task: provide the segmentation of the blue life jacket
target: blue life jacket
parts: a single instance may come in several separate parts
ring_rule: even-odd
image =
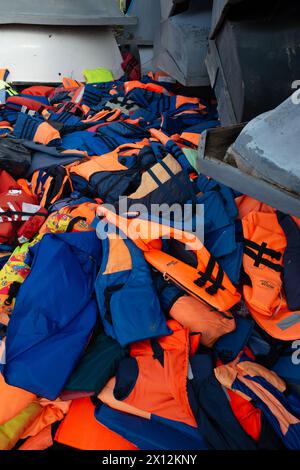
[[[82,104],[84,104],[90,107],[96,106],[106,100],[111,96],[109,92],[112,88],[112,84],[120,84],[122,81],[115,81],[117,82],[93,83],[94,84],[89,83],[85,85],[84,92],[82,100]]]
[[[244,430],[238,420],[234,415],[230,406],[228,398],[220,385],[216,379],[213,372],[213,362],[210,354],[201,354],[190,357],[190,372],[191,376],[187,385],[189,401],[198,425],[199,430],[210,448],[218,450],[255,450],[256,446],[255,442]]]
[[[217,340],[213,347],[214,350],[224,363],[227,363],[233,361],[243,349],[246,346],[251,335],[254,327],[254,321],[250,318],[244,318],[241,316],[234,314],[236,325],[236,329],[232,332],[226,334]]]
[[[167,326],[159,301],[151,275],[150,269],[144,258],[142,251],[129,239],[123,239],[116,235],[110,234],[102,240],[103,258],[101,268],[95,284],[95,288],[100,312],[106,334],[117,340],[122,347],[131,343],[142,340],[170,334],[171,332]]]
[[[50,213],[58,211],[65,207],[70,206],[78,205],[90,202],[91,203],[95,203],[95,200],[87,197],[81,196],[80,192],[74,191],[73,191],[68,198],[60,199],[49,207],[48,211],[49,215]]]
[[[161,273],[155,273],[154,280],[161,307],[166,315],[168,315],[172,307],[177,300],[185,294],[185,292],[172,283],[165,281]]]
[[[283,279],[287,303],[290,310],[300,310],[300,231],[295,221],[290,216],[277,211],[277,215],[278,221],[285,234],[287,241],[287,246],[283,258]]]
[[[46,234],[39,243],[31,247],[27,261],[32,270],[19,290],[14,310],[7,330],[6,351],[6,364],[4,370],[5,379],[8,384],[22,388],[40,396],[53,400],[59,395],[87,344],[97,318],[97,304],[92,298],[94,284],[101,260],[101,243],[93,231],[67,234]]]
[[[300,396],[292,393],[283,392],[279,390],[270,382],[264,377],[257,373],[257,375],[245,375],[246,379],[260,386],[260,394],[256,394],[256,389],[251,388],[237,377],[232,384],[232,390],[240,391],[249,397],[257,408],[261,409],[266,418],[280,438],[285,446],[289,449],[296,450],[300,448]],[[270,395],[276,400],[278,404],[274,411],[274,404],[270,400]],[[249,359],[243,355],[239,362]],[[290,413],[294,418],[287,417],[285,413]]]
[[[64,135],[62,139],[62,147],[65,149],[73,149],[85,151],[91,156],[105,154],[115,149],[122,144],[138,142],[149,136],[148,131],[138,126],[137,126],[123,122],[113,122],[99,128],[96,132],[83,131],[79,131]]]

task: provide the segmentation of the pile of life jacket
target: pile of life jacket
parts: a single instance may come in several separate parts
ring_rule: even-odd
[[[214,101],[185,96],[179,85],[164,74],[152,73],[141,78],[112,80],[110,73],[104,82],[93,83],[94,71],[86,71],[86,84],[65,77],[59,86],[33,86],[16,90],[6,82],[8,73],[2,69],[2,105],[0,111],[0,450],[39,450],[68,448],[82,450],[228,450],[300,449],[300,220],[235,191],[197,172],[197,149],[204,130],[220,125]],[[124,56],[127,70],[131,57]]]

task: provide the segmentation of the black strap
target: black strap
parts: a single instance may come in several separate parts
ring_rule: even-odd
[[[164,350],[156,338],[152,338],[150,341],[153,353],[153,358],[159,361],[163,368],[164,366]]]
[[[67,233],[72,232],[73,229],[76,224],[81,221],[86,221],[86,218],[84,217],[77,216],[79,217],[76,217],[70,221],[66,230]]]
[[[83,116],[83,112],[82,111],[78,106],[76,103],[68,102],[67,103],[66,102],[62,108],[64,112],[65,111],[71,113],[75,115],[78,115],[79,117]]]
[[[2,339],[7,336],[7,325],[4,325],[4,324],[0,322],[0,339]]]
[[[267,259],[263,258],[264,255],[267,255],[276,260],[280,261],[282,254],[279,252],[269,248],[267,248],[267,243],[264,242],[260,245],[250,240],[246,239],[244,241],[244,253],[254,260],[254,267],[258,267],[262,264],[278,272],[282,272],[283,268],[282,266]]]
[[[179,179],[177,174],[173,173],[166,163],[163,160],[159,162],[159,165],[166,171],[170,178],[167,181],[163,182],[158,178],[151,168],[147,169],[148,173],[152,178],[158,186],[158,187],[162,193],[163,193],[167,201],[169,198],[169,189],[167,185],[165,184],[168,183],[171,179],[175,185],[176,184],[177,187],[179,192],[182,192],[182,181]],[[174,220],[174,213],[173,215],[173,219],[171,219],[171,222],[175,221]]]
[[[28,217],[35,216],[41,216],[47,218],[48,216],[48,214],[43,212],[37,212],[33,213],[31,212],[19,211],[7,210],[3,212],[0,212],[0,218],[3,217],[12,217],[16,215],[19,216],[30,216]],[[19,222],[19,220],[16,221],[12,220],[12,222]]]
[[[226,289],[222,284],[224,276],[224,272],[222,268],[218,265],[218,272],[216,277],[214,280],[212,277],[214,269],[217,263],[215,258],[211,255],[205,270],[205,272],[198,271],[200,277],[193,282],[200,287],[204,287],[210,281],[211,285],[205,289],[208,294],[213,295],[217,293],[219,289],[224,290]]]
[[[112,325],[113,325],[111,310],[110,305],[111,298],[113,293],[123,288],[124,284],[117,284],[119,285],[110,286],[106,288],[104,292],[105,310],[105,314],[104,318]]]
[[[53,200],[61,190],[62,186],[64,187],[61,197],[62,197],[70,180],[66,180],[63,186],[63,182],[67,175],[67,171],[63,166],[54,165],[48,169],[46,173],[47,177],[52,177],[46,196],[45,207],[48,207],[51,203],[55,202]]]
[[[16,298],[17,295],[21,286],[21,283],[16,281],[15,281],[10,285],[7,299],[3,302],[6,306],[10,306],[11,305],[14,298]]]

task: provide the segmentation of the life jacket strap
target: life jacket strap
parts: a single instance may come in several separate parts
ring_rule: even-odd
[[[211,295],[215,295],[219,289],[224,290],[226,289],[222,284],[224,276],[224,272],[222,268],[218,265],[218,272],[216,278],[212,278],[213,272],[216,265],[216,259],[211,255],[208,262],[205,272],[200,271],[197,273],[201,276],[193,282],[200,287],[204,287],[210,281],[211,285],[205,289],[207,293]]]
[[[111,286],[106,288],[104,293],[105,303],[105,311],[106,309],[105,316],[105,320],[112,325],[113,325],[111,310],[110,305],[111,298],[113,293],[123,288],[124,284],[119,284],[117,285]]]
[[[10,285],[7,299],[3,302],[6,306],[10,306],[17,295],[21,286],[21,283],[16,281],[15,281]]]
[[[281,272],[283,270],[282,266],[267,259],[263,258],[264,255],[267,255],[276,260],[280,261],[282,254],[279,252],[269,248],[267,248],[267,243],[264,242],[260,245],[250,240],[246,239],[244,241],[245,245],[244,246],[244,253],[254,260],[254,267],[258,267],[262,264],[277,272]],[[257,251],[257,253],[254,252]]]
[[[72,232],[73,229],[76,224],[81,221],[85,221],[88,220],[84,217],[83,217],[80,216],[76,217],[69,222],[71,223],[69,223],[66,231],[67,233]]]
[[[14,216],[25,217],[29,217],[38,216],[46,218],[48,217],[48,214],[43,212],[33,212],[19,211],[7,210],[3,212],[0,212],[0,222],[2,218],[11,218]],[[9,222],[20,222],[19,218],[18,220],[12,220]]]
[[[156,338],[152,338],[150,341],[153,353],[153,358],[158,360],[162,366],[163,368],[164,366],[164,350]]]

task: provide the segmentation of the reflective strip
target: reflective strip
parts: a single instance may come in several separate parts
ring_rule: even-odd
[[[7,204],[9,208],[12,212],[17,212],[17,210],[12,203],[8,201]],[[14,215],[13,218],[14,216],[13,220],[16,221],[18,220],[18,215]]]
[[[5,217],[5,222],[12,222],[12,218],[7,216],[3,216]],[[0,221],[1,223],[4,222],[3,217],[0,216]],[[0,213],[4,213],[5,212],[0,206]]]
[[[32,213],[32,215],[33,215],[40,210],[41,206],[24,202],[22,204],[22,212]],[[25,221],[29,220],[31,216],[27,215],[26,216],[22,216],[21,220],[24,221]]]
[[[5,341],[1,340],[0,341],[0,364],[2,365],[6,364],[6,357],[5,350],[6,352],[5,345]]]
[[[191,366],[190,362],[188,362],[188,365],[187,378],[190,380],[194,379],[194,377]]]
[[[22,104],[21,111],[21,112],[30,116],[34,116],[36,113],[36,111],[29,109],[27,106],[23,105]]]
[[[277,323],[278,328],[279,328],[283,331],[291,327],[300,322],[300,313],[293,313],[288,317],[281,321]]]
[[[5,90],[1,90],[0,88],[0,104],[5,104],[6,102],[6,94]]]
[[[221,385],[222,388],[225,394],[228,401],[230,401],[230,397],[226,388],[224,385]]]

